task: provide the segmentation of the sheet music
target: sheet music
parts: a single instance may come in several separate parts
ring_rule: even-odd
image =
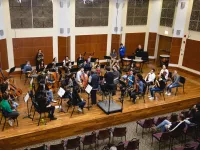
[[[92,86],[88,84],[85,90],[89,95],[92,89]]]
[[[64,89],[60,87],[57,94],[61,97],[65,94],[65,90]]]
[[[25,103],[27,103],[27,102],[29,99],[29,94],[28,92],[24,98]]]

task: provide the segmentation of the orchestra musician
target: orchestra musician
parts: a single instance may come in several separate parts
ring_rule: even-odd
[[[86,70],[90,68],[91,68],[89,63],[87,63],[86,59],[83,64],[84,70]]]
[[[67,55],[63,61],[63,65],[64,67],[69,66],[70,61],[71,62],[68,56]]]
[[[115,95],[115,93],[116,91],[115,92],[116,86],[115,88],[116,85],[114,83],[114,76],[113,72],[112,72],[110,67],[108,66],[106,66],[106,73],[104,75],[104,86],[106,90],[112,91],[112,94]]]
[[[82,66],[78,72],[77,71],[76,77],[76,81],[78,85],[79,85],[82,89],[83,85],[81,78],[82,74],[84,74],[84,68]]]
[[[89,77],[89,71],[88,70],[84,72],[83,72],[81,76],[82,84],[83,89],[85,89],[88,84],[88,79],[89,81],[88,77],[89,79],[88,75]]]
[[[177,71],[175,69],[172,77],[172,81],[167,87],[166,93],[165,94],[169,96],[171,95],[171,92],[172,88],[175,88],[180,86],[179,80],[180,82],[180,76],[179,76]]]
[[[133,102],[135,105],[137,96],[138,95],[145,92],[144,90],[146,85],[145,80],[144,80],[142,75],[141,74],[137,74],[135,78],[135,89],[133,91],[129,91],[129,94],[132,99],[133,97]]]
[[[80,61],[84,61],[84,59],[82,55],[81,53],[77,59],[77,66],[79,66],[82,62]]]
[[[94,69],[95,69],[100,66],[100,63],[98,57],[95,61],[95,62],[92,67]]]
[[[45,69],[45,65],[43,60],[42,60],[39,65],[39,69],[38,72],[43,71]]]
[[[122,42],[120,45],[119,52],[122,65],[123,68],[123,59],[125,55],[126,50],[125,46],[123,46]]]
[[[55,63],[55,66],[57,62],[57,58],[55,57],[54,57],[52,62],[53,66]]]
[[[154,85],[151,87],[150,88],[150,94],[151,94],[149,98],[150,100],[154,100],[154,92],[157,91],[162,91],[165,87],[166,85],[164,80],[163,79],[164,75],[163,74],[159,75],[161,74],[158,74],[157,80],[156,80]]]
[[[92,105],[96,105],[96,93],[98,89],[99,81],[99,77],[96,72],[97,71],[93,70],[91,72],[91,76],[89,78],[89,83],[92,87],[91,95]]]
[[[24,65],[23,72],[26,74],[31,73],[32,69],[31,64],[30,66],[30,61],[27,61],[25,67]]]
[[[90,54],[87,60],[87,63],[91,66],[92,66],[91,63],[92,54],[91,56]]]
[[[43,54],[41,49],[39,49],[37,54],[36,57],[36,70],[39,71],[39,64],[42,62],[40,61],[44,61],[44,54]]]
[[[138,45],[137,50],[136,48],[135,53],[141,52],[145,52],[144,51],[141,45]]]
[[[13,126],[13,119],[17,118],[19,116],[19,112],[15,110],[12,109],[10,103],[8,101],[9,97],[7,93],[3,93],[2,98],[0,98],[0,107],[8,118],[9,118],[8,121],[9,125],[12,126]]]
[[[129,73],[127,77],[127,82],[129,87],[132,87],[133,86],[135,81],[135,77],[133,73],[133,71],[129,71]]]
[[[164,64],[160,72],[160,75],[164,74],[163,75],[164,78],[163,78],[165,82],[168,80],[169,72],[165,65]]]
[[[156,77],[155,73],[155,69],[151,69],[151,70],[147,75],[145,78],[145,80],[148,86],[151,85],[153,85]]]
[[[71,92],[69,92],[68,98],[69,96],[69,101],[67,103],[68,105],[79,106],[78,109],[79,112],[83,112],[83,109],[86,103],[82,98],[81,99],[77,91],[79,90],[75,87],[73,88],[71,88]]]
[[[46,91],[44,91],[43,86],[39,86],[37,90],[35,95],[36,99],[35,99],[38,106],[41,111],[45,111],[49,113],[48,118],[49,116],[50,120],[55,120],[58,119],[54,116],[55,106],[51,105],[49,101],[48,102],[46,95],[47,97]]]
[[[111,63],[112,65],[116,60],[117,58],[117,54],[115,49],[114,48],[110,54],[111,60],[110,64]]]

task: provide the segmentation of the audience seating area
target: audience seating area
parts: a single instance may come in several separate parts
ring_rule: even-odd
[[[183,129],[179,127],[182,125],[178,124],[173,130],[164,132],[158,130],[154,132],[153,128],[161,123],[165,120],[170,120],[170,116],[162,116],[140,120],[136,122],[136,134],[142,134],[141,138],[149,135],[152,139],[151,146],[158,143],[158,149],[168,148],[172,150],[200,150],[200,125],[195,123],[187,124]],[[48,145],[43,145],[39,147],[35,148],[31,148],[30,150],[42,150],[47,149],[52,150],[77,149],[86,149],[90,148],[95,149],[100,149],[103,145],[103,150],[115,150],[113,149],[122,150],[136,150],[140,149],[139,145],[141,146],[139,138],[134,138],[131,140],[126,140],[127,132],[127,127],[115,127],[113,128],[108,128],[97,131],[94,131],[90,134],[85,135],[80,137],[80,136],[66,140],[62,140],[59,144],[47,146]],[[189,120],[192,120],[191,110],[185,110],[180,112],[179,116],[183,116]],[[142,133],[138,132],[138,126],[142,127]],[[182,121],[181,124],[186,122]]]

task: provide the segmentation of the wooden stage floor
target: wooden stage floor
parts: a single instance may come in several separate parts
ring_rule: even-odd
[[[166,100],[164,102],[163,98],[158,95],[158,99],[154,101],[150,101],[146,94],[145,98],[146,102],[145,104],[142,99],[137,100],[137,104],[133,104],[129,99],[130,98],[125,98],[124,105],[124,109],[122,113],[118,113],[107,115],[99,108],[97,106],[93,106],[89,111],[85,108],[84,114],[79,114],[75,112],[71,119],[70,116],[72,110],[71,107],[68,113],[60,113],[56,109],[55,115],[58,119],[50,122],[49,119],[46,119],[47,125],[42,124],[38,127],[37,124],[39,117],[40,116],[36,113],[34,121],[28,118],[24,119],[22,118],[27,115],[26,113],[26,105],[23,100],[23,95],[20,99],[19,103],[20,105],[18,111],[20,112],[19,121],[19,128],[15,125],[11,128],[7,123],[4,132],[1,131],[2,125],[0,125],[0,149],[6,149],[2,146],[7,144],[6,148],[8,150],[44,142],[78,134],[87,132],[128,122],[134,121],[145,118],[155,116],[188,108],[197,103],[200,102],[200,78],[184,72],[180,70],[179,74],[186,77],[185,92],[183,95],[182,88],[180,88],[177,96],[166,96]],[[28,90],[28,84],[24,87],[24,80],[20,80],[19,76],[15,76],[15,82],[19,87],[23,89],[24,95]],[[119,91],[115,97],[114,95],[114,100],[118,101],[119,95]],[[143,75],[145,76],[149,69],[145,67]],[[87,94],[82,94],[82,97],[87,98]],[[62,103],[65,110],[66,108],[66,103]],[[99,95],[98,97],[99,101],[101,98]]]

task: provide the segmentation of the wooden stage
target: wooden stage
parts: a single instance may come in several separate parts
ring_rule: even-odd
[[[26,114],[26,104],[25,106],[22,96],[19,102],[20,104],[18,111],[20,112],[19,121],[19,128],[15,125],[11,128],[7,123],[4,132],[1,131],[2,125],[0,125],[0,148],[5,150],[4,146],[6,145],[6,150],[13,149],[35,144],[57,139],[78,134],[87,132],[128,122],[134,121],[145,118],[159,115],[184,109],[189,108],[195,104],[200,102],[200,78],[184,72],[179,71],[179,74],[186,77],[185,92],[184,95],[180,87],[177,96],[166,96],[166,100],[164,102],[163,97],[158,96],[158,100],[150,101],[146,95],[145,99],[146,101],[145,105],[142,99],[138,99],[136,104],[134,104],[128,99],[130,98],[125,98],[124,109],[122,113],[117,113],[109,115],[104,114],[102,110],[96,106],[93,106],[89,111],[85,108],[84,114],[79,114],[75,112],[71,119],[70,116],[72,109],[70,109],[68,113],[59,113],[57,109],[55,115],[58,119],[50,122],[48,118],[46,119],[47,125],[41,123],[40,126],[37,126],[39,115],[36,113],[34,121],[28,118],[24,119],[23,118]],[[28,87],[28,83],[25,87],[23,84],[24,80],[20,80],[18,75],[15,78],[15,82],[19,87],[23,89],[24,95],[27,91],[29,86]],[[114,100],[118,101],[119,93],[114,98]],[[149,69],[145,69],[143,75],[145,76]],[[87,98],[87,94],[82,94],[83,98]],[[66,103],[62,103],[65,110],[66,108]],[[98,99],[101,99],[100,95]]]

